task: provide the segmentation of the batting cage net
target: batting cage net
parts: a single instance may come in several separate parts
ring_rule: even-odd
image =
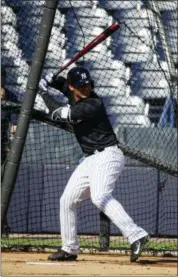
[[[125,167],[115,187],[114,195],[123,205],[126,210],[136,223],[144,228],[152,237],[146,248],[153,251],[177,251],[177,245],[177,156],[177,83],[176,78],[178,62],[177,57],[177,0],[162,1],[136,0],[132,1],[78,0],[59,0],[52,29],[51,35],[41,77],[52,72],[56,72],[89,43],[113,24],[118,24],[118,28],[106,39],[77,60],[60,73],[65,77],[69,69],[77,65],[85,66],[90,72],[94,83],[94,89],[98,95],[102,97],[107,112],[122,149],[126,157]],[[13,248],[51,248],[61,246],[59,214],[59,200],[70,176],[83,157],[82,151],[70,127],[66,130],[54,123],[48,116],[49,111],[40,95],[37,94],[21,163],[2,235],[2,247]],[[18,121],[18,116],[25,92],[30,68],[34,53],[36,40],[39,35],[39,28],[43,13],[45,1],[1,0],[2,29],[1,98],[1,123],[2,129],[1,148],[1,161],[2,179],[6,164],[6,160]],[[128,249],[127,241],[122,237],[120,232],[88,199],[78,207],[78,231],[81,249],[89,249],[93,252],[97,250]],[[49,87],[49,92],[57,99],[67,104],[67,99],[58,91]]]

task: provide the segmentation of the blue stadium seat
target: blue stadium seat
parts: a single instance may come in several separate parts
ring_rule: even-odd
[[[177,48],[178,40],[178,34],[177,30],[178,26],[178,10],[176,9],[172,10],[164,11],[163,14],[162,12],[164,28],[168,44],[169,49],[171,54],[173,55],[173,59],[176,65],[178,62],[178,46]]]
[[[91,73],[92,79],[93,79],[96,86],[102,86],[115,87],[119,87],[124,84],[126,84],[126,80],[119,78],[119,71],[114,70],[112,71],[107,69],[103,70],[105,69],[101,70],[90,70],[90,75]]]
[[[11,42],[16,46],[18,43],[19,39],[19,35],[18,33],[13,26],[4,24],[1,27],[1,35],[2,47],[3,45],[4,49],[8,47],[5,45],[9,42]]]
[[[113,54],[115,59],[118,59],[123,61],[127,63],[130,63],[142,61],[147,61],[152,55],[151,47],[150,46],[152,42],[152,37],[150,31],[146,28],[139,29],[141,27],[132,29],[132,32],[127,26],[123,25],[122,25],[120,29],[117,33],[113,34],[111,44]]]
[[[114,129],[120,127],[118,126],[133,127],[151,127],[151,123],[148,117],[144,115],[142,115],[124,114],[126,115],[122,114],[119,115],[115,114],[116,115],[113,114],[110,118],[111,124],[113,125]]]
[[[112,69],[105,67],[107,68],[99,69],[90,69],[91,77],[92,75],[94,79],[100,79],[102,83],[103,78],[104,79],[106,80],[104,82],[109,84],[111,79],[119,79],[117,80],[121,79],[125,81],[126,84],[126,69],[125,71],[123,67],[123,71],[116,68],[114,69],[110,68]]]
[[[86,54],[85,61],[85,63],[89,69],[105,69],[116,70],[120,70],[120,75],[122,75],[124,79],[126,69],[125,65],[122,61],[118,60],[112,58],[112,55],[110,51],[108,51],[108,53],[107,57],[101,55],[103,54],[99,53],[90,53]]]
[[[130,9],[120,9],[120,8],[112,13],[115,20],[116,18],[121,24],[126,23],[127,25],[128,26],[134,30],[134,28],[146,28],[155,27],[155,22],[153,14],[154,13],[150,10],[142,8],[143,9],[138,9],[134,8]]]
[[[93,2],[89,0],[83,1],[82,0],[72,1],[72,4],[70,0],[59,0],[58,3],[58,7],[61,8],[69,8],[73,7],[77,8],[86,7],[91,7],[93,6]]]
[[[136,95],[138,95],[143,98],[162,98],[166,97],[170,94],[169,83],[170,75],[169,77],[168,67],[166,70],[166,64],[167,63],[159,61],[158,63],[158,59],[155,55],[154,58],[148,63],[141,63],[133,65],[132,70],[131,86],[133,91]]]
[[[158,8],[162,11],[176,10],[177,8],[177,0],[169,0],[165,1],[167,0],[162,1],[164,0],[161,0],[157,1]]]
[[[131,45],[120,44],[116,51],[114,53],[114,58],[116,59],[120,59],[126,63],[130,63],[145,62],[151,59],[151,58],[153,54],[150,48],[144,44],[137,45],[137,47],[132,48]]]
[[[113,97],[115,98],[121,96],[126,96],[128,93],[128,89],[124,80],[120,79],[118,85],[112,85],[112,86],[101,84],[98,82],[100,84],[98,84],[94,82],[95,86],[95,90],[98,95],[102,97]]]
[[[48,49],[46,56],[46,60],[50,59],[49,60],[49,63],[52,59],[54,62],[54,64],[55,66],[61,62],[63,62],[66,57],[66,50],[59,47],[55,47],[57,48]]]
[[[135,8],[139,9],[141,7],[142,3],[140,0],[136,1],[123,0],[125,1],[120,0],[114,1],[116,0],[111,1],[113,0],[105,1],[107,0],[101,0],[99,1],[101,5],[101,6],[105,8],[105,9],[109,11],[111,10],[122,9]]]
[[[113,108],[113,112],[116,111],[116,112],[118,111],[122,113],[123,110],[125,114],[126,113],[129,113],[130,110],[130,113],[141,114],[147,114],[148,111],[147,110],[146,104],[144,102],[140,97],[130,95],[132,96],[119,96],[115,97],[107,96],[102,97],[103,103],[104,103],[106,107],[111,107],[112,110]],[[128,107],[128,111],[127,109]]]
[[[66,15],[66,24],[70,26],[73,24],[73,25],[80,24],[81,27],[85,29],[85,28],[89,28],[89,26],[88,22],[90,21],[90,26],[97,27],[102,27],[106,28],[107,26],[111,24],[112,18],[109,16],[108,15],[105,10],[98,7],[93,7],[93,8],[86,9],[88,8],[79,8],[75,9],[75,14],[74,14],[73,10],[68,10],[67,14]],[[77,20],[76,21],[76,16],[77,16]]]

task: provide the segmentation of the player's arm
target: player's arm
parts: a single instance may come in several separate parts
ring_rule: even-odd
[[[51,116],[53,120],[59,120],[75,124],[75,123],[87,120],[97,116],[100,114],[100,110],[102,106],[102,103],[100,99],[98,98],[92,99],[94,98],[89,98],[80,102],[73,106],[68,105],[62,106],[64,107],[59,107],[51,112]]]
[[[60,107],[64,107],[67,105],[62,102],[60,102],[53,98],[53,96],[49,95],[48,91],[46,90],[47,91],[42,90],[44,91],[40,91],[38,92],[41,96],[45,104],[49,110],[50,113],[52,113],[52,112]]]

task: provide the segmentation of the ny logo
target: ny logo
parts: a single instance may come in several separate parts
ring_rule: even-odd
[[[87,78],[86,73],[82,73],[81,75],[82,79],[86,79]]]

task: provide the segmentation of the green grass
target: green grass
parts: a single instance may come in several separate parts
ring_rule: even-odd
[[[61,246],[61,239],[59,238],[2,238],[1,241],[1,247],[2,249],[7,248],[21,248],[19,249],[28,248],[56,248]],[[153,239],[155,240],[150,240],[150,241],[147,245],[146,249],[152,251],[177,251],[177,245],[176,240],[157,240]],[[81,238],[80,241],[80,246],[84,248],[94,248],[99,249],[99,242],[97,238],[95,237],[96,238],[89,237],[91,238]],[[130,248],[129,244],[125,241],[121,239],[116,238],[111,240],[110,245],[110,249],[118,249],[122,250],[126,249],[130,249]]]

